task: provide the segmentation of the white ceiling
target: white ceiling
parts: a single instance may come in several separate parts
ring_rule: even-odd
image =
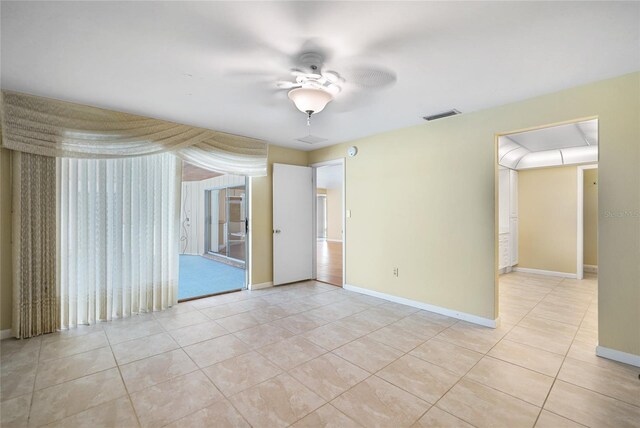
[[[271,143],[308,150],[422,122],[422,116],[454,108],[469,112],[640,70],[640,2],[181,2],[1,2],[1,84],[3,88],[150,116],[263,139]],[[343,92],[312,120],[311,134],[328,140],[311,145],[294,140],[308,134],[304,117],[286,97],[286,91],[276,91],[273,81],[285,77],[301,51],[320,50],[327,58],[325,66],[341,71],[356,63],[391,70],[397,75],[396,85],[355,97],[356,86],[347,82]]]
[[[499,164],[504,167],[517,170],[544,167],[596,162],[598,158],[598,119],[567,124],[502,136],[499,138],[498,157]]]
[[[342,188],[342,165],[331,165],[317,168],[316,173],[316,187],[320,188],[329,189]]]

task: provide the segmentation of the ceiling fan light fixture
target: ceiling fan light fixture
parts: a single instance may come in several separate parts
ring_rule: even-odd
[[[329,102],[333,100],[333,95],[325,90],[316,88],[306,88],[295,88],[288,92],[288,96],[294,103],[297,109],[306,114],[316,114],[323,110]]]

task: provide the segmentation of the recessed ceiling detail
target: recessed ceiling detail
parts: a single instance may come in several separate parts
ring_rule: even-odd
[[[591,120],[556,126],[502,136],[499,138],[498,161],[501,166],[515,170],[596,162],[598,158],[598,119]]]

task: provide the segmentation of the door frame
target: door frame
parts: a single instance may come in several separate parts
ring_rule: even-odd
[[[245,278],[243,290],[249,289],[251,275],[250,271],[251,267],[250,259],[251,251],[251,235],[252,231],[250,214],[251,204],[251,196],[250,189],[251,181],[249,176],[244,176],[244,184],[240,184],[212,187],[208,187],[201,190],[205,192],[204,201],[204,231],[205,235],[204,240],[204,252],[217,255],[230,260],[237,260],[232,257],[212,252],[207,248],[211,246],[207,244],[210,239],[209,227],[210,228],[210,204],[206,203],[210,200],[210,191],[245,187],[245,198],[244,205],[246,222],[245,223],[245,228],[248,223],[248,230],[245,231],[245,257],[244,262]],[[229,207],[227,205],[227,216]]]
[[[499,172],[499,141],[500,137],[522,132],[539,130],[557,126],[592,120],[598,120],[598,146],[600,154],[600,124],[598,115],[591,115],[593,116],[580,117],[572,119],[539,125],[507,131],[495,132],[493,140],[494,156],[494,251],[494,315],[495,319],[499,319],[499,278],[500,274],[499,269],[499,256],[498,252],[499,238]],[[578,225],[578,234],[582,230],[582,226]],[[583,255],[582,250],[579,249],[578,254]],[[578,219],[583,219],[582,215],[578,215]],[[576,272],[576,278],[578,278],[578,272]],[[582,256],[577,256],[578,259]]]
[[[577,168],[577,254],[577,262],[576,275],[579,280],[584,278],[584,171],[588,169],[597,169],[599,164],[590,164],[588,165],[579,165]]]
[[[245,263],[245,289],[252,290],[252,235],[253,231],[252,218],[252,191],[253,193],[252,185],[253,179],[249,176],[245,176],[245,190],[246,200],[245,205],[246,227],[247,227],[246,234],[246,240],[245,244],[246,248]]]
[[[312,251],[313,259],[313,279],[317,279],[317,194],[317,169],[322,167],[338,165],[341,165],[342,179],[342,211],[341,215],[342,221],[342,284],[339,286],[343,287],[346,283],[346,211],[346,166],[345,157],[311,164],[312,170],[313,202],[313,206],[312,210],[313,214],[313,247]]]

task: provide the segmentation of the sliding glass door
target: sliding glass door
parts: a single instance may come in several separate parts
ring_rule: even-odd
[[[205,197],[205,250],[210,254],[227,258],[237,263],[244,265],[246,258],[246,186],[237,186],[206,190]]]

